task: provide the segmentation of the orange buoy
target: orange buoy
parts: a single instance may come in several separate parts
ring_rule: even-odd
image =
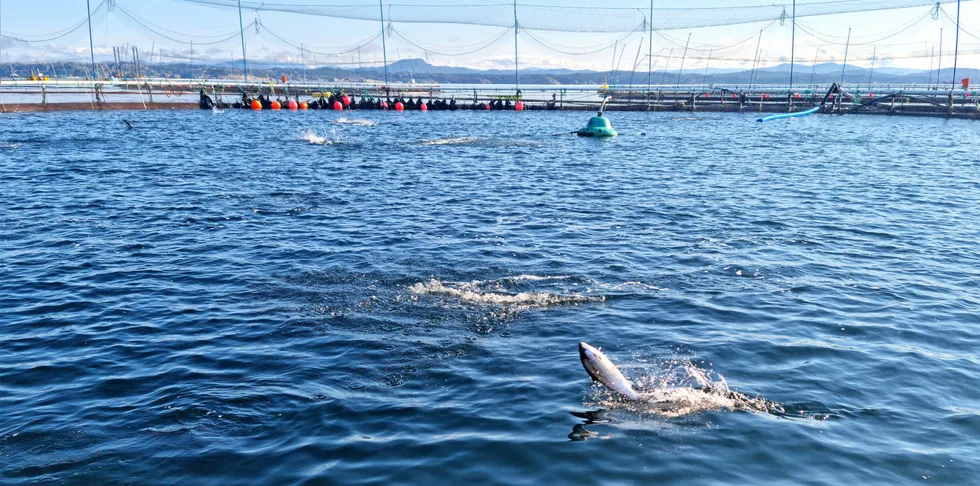
[[[299,108],[302,110],[308,110],[309,106],[307,102],[302,102],[299,104]]]
[[[277,101],[273,101],[271,104],[271,109],[274,110],[280,110],[281,108],[281,104]]]
[[[251,109],[257,111],[262,110],[262,105],[260,101],[258,100],[253,100],[251,103]]]
[[[283,83],[287,83],[288,79],[286,75],[283,75],[281,78]]]
[[[404,111],[404,104],[401,102],[396,102],[394,106],[395,110],[395,111],[400,112]]]
[[[519,101],[515,104],[515,110],[518,111],[523,111],[525,108],[525,106],[523,102]]]
[[[333,109],[336,111],[340,111],[343,110],[343,106],[340,101],[335,101],[333,105]]]
[[[287,105],[289,110],[297,110],[299,107],[298,103],[296,101],[290,100]]]
[[[350,105],[351,101],[351,98],[346,95],[343,95],[341,99],[342,102],[344,106]]]
[[[424,112],[428,111],[428,107],[427,104],[423,103],[419,106],[419,110]]]
[[[796,100],[797,99],[801,99],[801,94],[797,93],[795,95]]]

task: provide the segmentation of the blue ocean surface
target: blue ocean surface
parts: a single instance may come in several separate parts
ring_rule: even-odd
[[[600,141],[569,136],[591,112],[253,112],[228,110],[24,114],[0,115],[0,481],[4,484],[712,484],[977,484],[980,467],[980,164],[975,146],[977,122],[883,117],[812,117],[758,124],[754,114],[610,113],[618,138]],[[578,359],[581,340],[601,348],[650,400],[629,401],[591,381]]]

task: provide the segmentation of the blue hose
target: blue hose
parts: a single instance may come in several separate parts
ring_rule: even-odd
[[[820,110],[820,106],[818,106],[805,111],[783,114],[772,115],[757,119],[758,122],[765,122],[780,119],[790,118],[804,116],[812,114],[817,112]]]

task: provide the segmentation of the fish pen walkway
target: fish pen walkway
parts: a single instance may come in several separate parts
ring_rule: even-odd
[[[377,84],[347,83],[301,83],[243,82],[236,80],[122,79],[94,83],[89,80],[7,81],[0,83],[0,112],[19,112],[81,110],[195,109],[201,107],[202,91],[218,108],[250,107],[240,101],[260,96],[267,100],[281,100],[283,110],[289,101],[314,101],[346,95],[355,100],[389,101],[422,99],[427,103],[437,100],[456,100],[462,109],[513,109],[519,100],[527,110],[597,110],[605,97],[611,97],[605,111],[667,111],[763,113],[787,113],[816,107],[823,99],[828,86],[808,86],[791,89],[787,86],[692,85],[614,86],[524,86],[518,91],[512,86],[497,85]],[[948,86],[924,85],[845,85],[821,111],[827,113],[946,117],[980,119],[980,93],[970,88],[950,90]]]

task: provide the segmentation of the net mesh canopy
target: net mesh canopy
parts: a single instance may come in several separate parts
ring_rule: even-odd
[[[380,21],[383,14],[385,22],[462,24],[513,28],[515,24],[515,11],[520,29],[563,32],[629,32],[650,30],[651,2],[619,0],[604,1],[601,6],[590,7],[562,5],[560,0],[531,0],[536,3],[454,3],[449,0],[430,0],[426,3],[343,0],[337,3],[309,0],[305,3],[270,0],[241,0],[241,8],[251,11],[284,12],[335,18]],[[782,0],[763,5],[764,0],[688,0],[685,7],[674,8],[654,6],[652,10],[652,27],[655,31],[720,26],[789,19],[794,8],[790,1]],[[957,2],[955,0],[823,0],[819,1],[797,1],[795,9],[797,18],[928,6]],[[239,0],[182,0],[192,3],[217,7],[238,8]]]

